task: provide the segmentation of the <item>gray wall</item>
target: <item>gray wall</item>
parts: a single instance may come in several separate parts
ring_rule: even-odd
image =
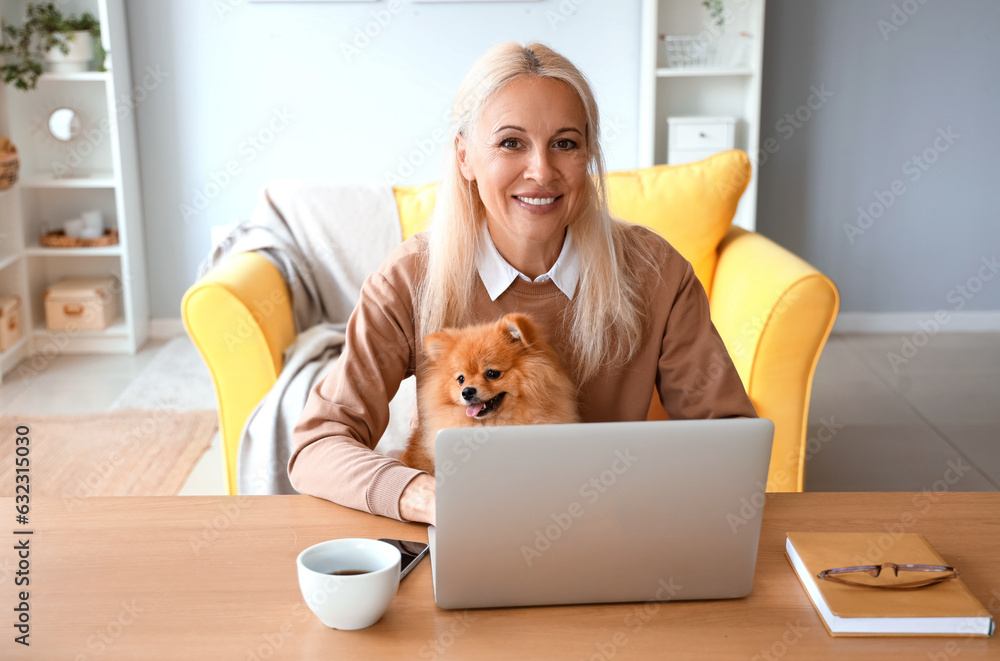
[[[841,289],[843,312],[1000,311],[1000,278],[983,264],[1000,255],[1000,226],[996,194],[1000,185],[1000,84],[1000,3],[995,0],[767,0],[762,141],[772,136],[779,149],[761,160],[757,228],[828,273]],[[832,95],[824,102],[811,97],[813,87]],[[859,218],[858,206],[864,208],[872,219]],[[784,116],[800,112],[793,125]]]
[[[177,319],[182,293],[194,282],[198,264],[210,250],[210,229],[249,217],[261,186],[270,179],[289,177],[375,182],[394,175],[393,184],[407,185],[437,180],[443,148],[436,136],[447,128],[447,114],[460,79],[479,55],[496,42],[542,40],[569,57],[591,80],[601,108],[609,168],[633,168],[637,153],[639,0],[550,0],[534,3],[412,4],[407,2],[255,4],[240,0],[127,0],[131,58],[136,84],[152,69],[162,78],[137,105],[152,317]]]

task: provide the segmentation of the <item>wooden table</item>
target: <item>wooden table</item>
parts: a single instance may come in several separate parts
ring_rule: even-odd
[[[403,582],[388,612],[377,625],[356,632],[326,629],[305,607],[297,583],[295,557],[303,548],[323,540],[348,536],[389,537],[426,541],[426,527],[374,517],[307,496],[98,498],[69,501],[37,498],[33,501],[28,535],[5,534],[0,564],[3,621],[0,659],[237,659],[241,661],[275,659],[648,659],[652,658],[755,659],[1000,659],[1000,639],[994,638],[830,638],[783,555],[784,532],[792,530],[901,531],[923,533],[948,562],[961,568],[963,580],[996,617],[1000,616],[1000,493],[810,493],[767,495],[754,590],[746,599],[713,601],[446,611],[433,604],[430,561],[422,561]],[[13,610],[19,603],[15,581],[19,559],[13,546],[29,537],[30,648],[14,643]],[[0,509],[14,528],[14,500],[3,498]]]

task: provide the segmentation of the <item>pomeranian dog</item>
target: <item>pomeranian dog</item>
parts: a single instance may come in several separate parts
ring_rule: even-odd
[[[418,426],[411,435],[400,460],[407,465],[434,474],[434,442],[439,429],[483,426],[570,423],[579,422],[576,400],[576,389],[561,367],[559,357],[542,332],[528,316],[516,313],[507,315],[496,322],[460,329],[445,329],[427,336],[423,341],[428,364],[425,382],[417,387]]]

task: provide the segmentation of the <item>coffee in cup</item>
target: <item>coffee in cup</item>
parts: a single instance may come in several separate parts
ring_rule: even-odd
[[[365,628],[377,622],[386,611],[398,588],[401,559],[400,552],[394,546],[377,540],[361,538],[345,538],[318,543],[302,551],[296,558],[300,588],[307,605],[326,626],[337,629],[350,630]]]

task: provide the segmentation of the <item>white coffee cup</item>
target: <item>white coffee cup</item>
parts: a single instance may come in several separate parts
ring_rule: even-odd
[[[401,553],[394,546],[377,540],[360,538],[345,538],[322,542],[306,548],[296,557],[300,588],[307,605],[326,626],[337,629],[350,630],[365,628],[377,622],[386,611],[398,589],[401,560]],[[346,575],[335,572],[364,572]]]

